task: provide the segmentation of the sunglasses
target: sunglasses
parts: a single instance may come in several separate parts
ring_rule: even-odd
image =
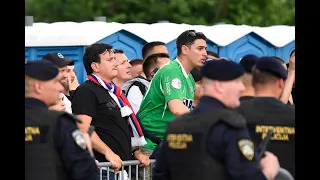
[[[194,30],[190,30],[187,35],[187,36],[196,37],[198,35],[203,36],[205,35],[201,32],[197,32]]]

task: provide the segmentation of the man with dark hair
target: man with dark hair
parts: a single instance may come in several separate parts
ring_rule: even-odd
[[[152,78],[155,74],[157,70],[158,70],[166,64],[170,62],[169,55],[165,53],[157,53],[149,56],[145,59],[143,67],[144,72],[147,73],[146,78],[151,80]]]
[[[284,81],[287,79],[288,75],[286,71],[279,61],[271,57],[262,57],[257,61],[252,73],[252,80],[255,91],[255,97],[249,101],[243,101],[237,111],[246,118],[250,136],[252,137],[255,144],[260,144],[266,136],[269,129],[273,130],[273,134],[268,145],[268,150],[277,156],[282,167],[286,169],[295,177],[295,106],[285,104],[279,100],[282,95],[284,88]]]
[[[135,146],[131,132],[134,134],[139,133],[134,137],[139,140],[144,140],[142,132],[135,129],[127,125],[133,123],[141,130],[139,123],[135,121],[131,121],[131,117],[135,116],[127,101],[123,95],[119,86],[115,85],[112,81],[117,75],[119,62],[117,61],[111,45],[100,43],[90,45],[86,49],[83,58],[83,63],[88,75],[88,80],[81,84],[76,90],[73,96],[72,103],[72,111],[84,122],[78,126],[85,131],[91,124],[96,127],[91,138],[95,155],[98,161],[103,162],[109,161],[116,172],[123,166],[122,160],[127,161],[125,160],[139,159],[143,154],[136,149],[132,150],[131,148]],[[107,172],[103,171],[103,176],[105,179]],[[110,178],[114,177],[112,172],[109,173]],[[140,163],[148,165],[148,161]]]
[[[259,58],[255,55],[251,54],[247,54],[249,55],[246,55],[241,59],[239,64],[241,64],[244,68],[245,72],[243,76],[241,77],[244,85],[245,85],[246,88],[245,89],[241,94],[240,101],[245,100],[249,100],[253,98],[254,98],[255,94],[254,87],[253,89],[252,82],[252,70],[255,65],[255,64]]]
[[[150,42],[144,45],[142,49],[142,54],[143,60],[147,58],[150,55],[157,53],[164,53],[168,54],[168,51],[166,47],[164,42],[158,41],[153,41],[151,42]]]
[[[131,74],[133,78],[140,76],[145,76],[143,72],[142,63],[143,65],[143,60],[141,59],[135,58],[137,59],[133,59],[129,61],[129,62],[131,66]]]
[[[209,59],[216,60],[220,60],[220,59],[219,55],[215,52],[208,50],[207,51],[207,58]]]
[[[132,79],[131,68],[131,64],[130,64],[128,59],[123,50],[118,49],[114,49],[114,52],[117,63],[118,61],[117,71],[117,75],[113,80],[114,83],[121,88],[127,81]]]
[[[202,67],[206,60],[207,55],[206,50],[207,46],[206,42],[207,38],[203,33],[192,30],[187,30],[178,37],[176,42],[177,46],[177,58],[171,61],[158,70],[154,76],[147,92],[143,100],[142,101],[138,115],[144,128],[161,139],[163,139],[165,130],[168,123],[176,117],[191,111],[194,98],[195,88],[195,83],[190,72],[193,68]],[[144,146],[143,151],[147,154],[151,154],[157,145],[149,140],[147,138],[147,145]]]

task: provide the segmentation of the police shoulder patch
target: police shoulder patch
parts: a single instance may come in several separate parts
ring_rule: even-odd
[[[78,146],[84,150],[86,149],[86,145],[82,132],[79,130],[77,129],[72,132],[72,136]]]
[[[171,84],[174,88],[179,89],[181,88],[181,83],[180,79],[176,78],[174,78],[171,82]]]
[[[252,141],[248,139],[242,139],[238,141],[238,144],[240,151],[243,155],[245,157],[250,161],[253,159],[254,155],[254,145]]]

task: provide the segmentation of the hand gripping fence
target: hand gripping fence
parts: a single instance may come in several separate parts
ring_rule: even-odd
[[[132,167],[130,166],[135,166],[135,180],[139,180],[138,179],[139,176],[138,171],[139,167],[137,167],[141,164],[140,161],[136,160],[131,160],[127,161],[123,161],[124,164],[119,172],[119,176],[120,175],[117,179],[117,175],[114,174],[114,180],[127,180],[127,178],[125,176],[124,169],[125,171],[124,167],[128,167],[128,172],[127,172],[129,180],[134,180],[131,176],[132,172]],[[115,171],[111,168],[112,166],[113,165],[109,162],[100,162],[98,165],[98,167],[100,171],[100,180],[109,180],[109,172],[113,172]],[[152,168],[156,161],[155,159],[150,159],[150,177],[152,177]],[[143,168],[143,180],[149,180],[151,179],[146,179],[146,169],[145,167],[141,167],[139,168]],[[107,171],[107,175],[106,178],[103,179],[103,171]]]

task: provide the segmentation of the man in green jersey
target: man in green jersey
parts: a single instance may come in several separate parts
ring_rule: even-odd
[[[202,67],[206,59],[207,54],[206,49],[207,47],[206,42],[207,38],[203,33],[192,30],[187,30],[180,35],[176,40],[177,50],[177,58],[159,69],[151,81],[149,88],[142,101],[138,115],[141,122],[145,129],[161,139],[163,139],[167,124],[177,116],[184,114],[192,110],[192,103],[194,99],[195,87],[195,82],[190,72],[193,68]],[[147,144],[141,149],[144,154],[151,155],[157,144],[146,138]]]

